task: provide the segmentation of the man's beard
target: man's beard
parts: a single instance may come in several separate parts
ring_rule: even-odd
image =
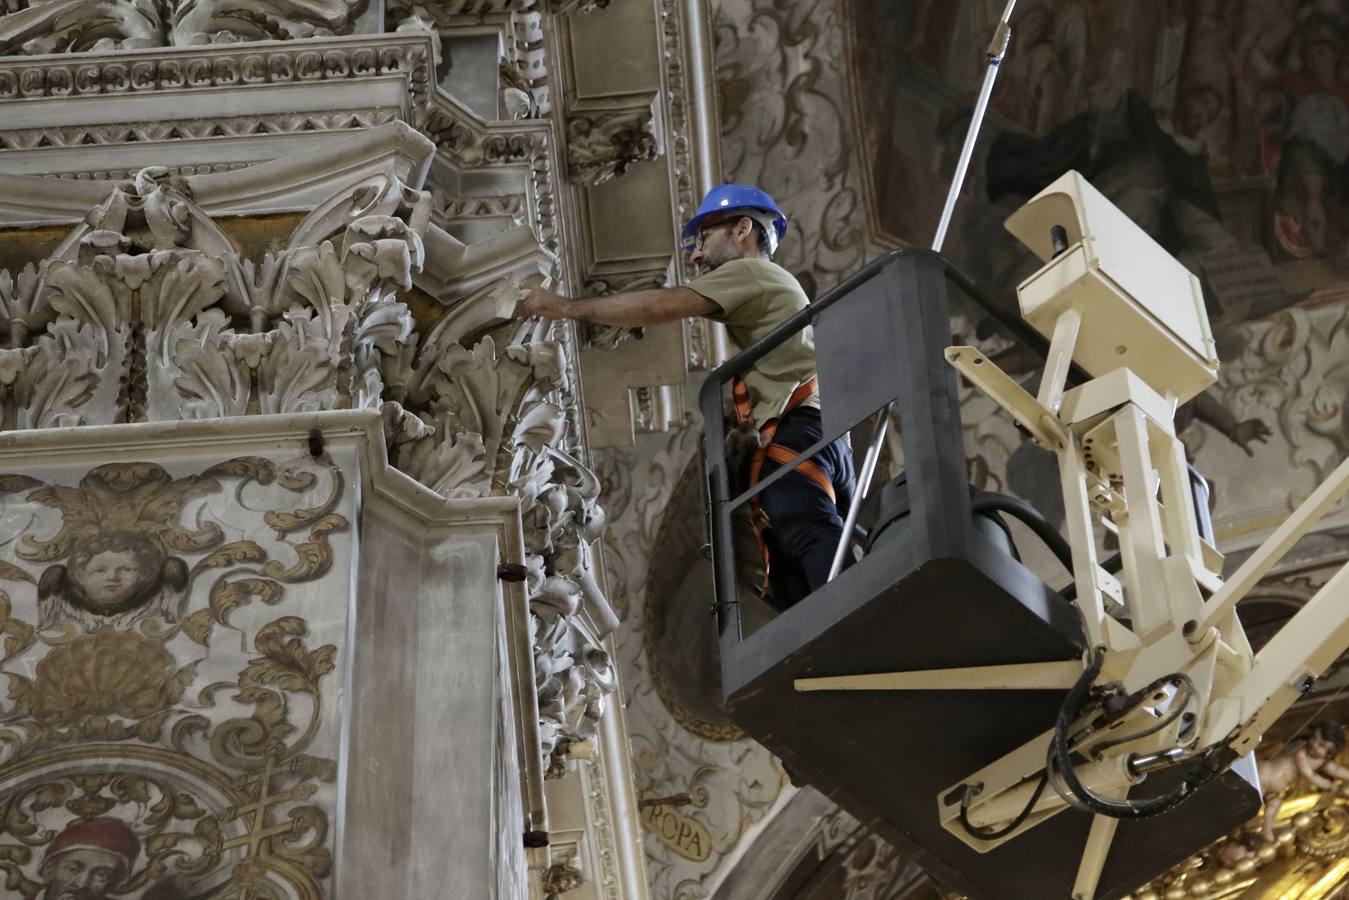
[[[101,900],[102,894],[97,894],[86,888],[70,887],[62,890],[58,893],[53,894],[49,888],[43,895],[44,900]]]
[[[700,272],[704,274],[714,270],[727,262],[741,258],[741,256],[736,248],[732,248],[722,253],[715,255],[706,255],[699,261],[698,265]]]

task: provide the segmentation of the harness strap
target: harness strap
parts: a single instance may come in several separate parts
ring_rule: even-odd
[[[733,396],[737,425],[753,427],[752,404],[748,386],[743,378],[737,376],[733,382]],[[818,394],[818,376],[812,376],[797,387],[790,396],[783,411],[783,415],[793,410],[812,397]],[[778,418],[769,419],[760,431],[771,443],[771,437],[777,426]]]
[[[836,504],[837,500],[832,482],[823,469],[809,459],[800,463],[794,471],[809,478],[814,483]],[[795,458],[796,454],[789,449],[779,444],[774,444],[764,449],[764,454],[767,458],[784,465],[790,462]]]
[[[763,464],[768,458],[784,466],[796,457],[796,453],[773,441],[782,417],[776,417],[766,422],[758,431],[761,444],[752,457],[748,487],[753,488],[760,480]],[[769,586],[768,578],[770,559],[764,532],[772,526],[760,503],[760,498],[756,495],[751,501],[751,525],[762,557],[764,577],[758,593],[760,597],[766,596]],[[737,424],[753,426],[752,405],[748,387],[742,378],[737,377],[732,385]],[[837,502],[832,482],[823,470],[812,461],[806,460],[799,464],[791,474],[799,474],[807,478],[824,492],[832,502]],[[788,399],[783,411],[784,416],[818,394],[818,377],[812,376],[796,388]]]

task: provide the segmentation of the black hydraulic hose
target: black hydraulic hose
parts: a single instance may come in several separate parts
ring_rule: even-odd
[[[1142,690],[1127,698],[1122,713],[1131,709],[1159,688],[1167,684],[1174,684],[1178,687],[1177,695],[1172,698],[1171,707],[1166,714],[1148,727],[1140,731],[1106,740],[1092,746],[1092,755],[1097,758],[1108,749],[1153,735],[1169,726],[1182,716],[1197,692],[1193,682],[1188,676],[1182,673],[1175,673],[1157,679]]]
[[[1044,517],[1040,512],[1026,502],[1012,496],[988,492],[980,492],[973,495],[971,502],[972,513],[991,510],[1006,513],[1025,524],[1051,551],[1060,562],[1069,572],[1073,571],[1071,548],[1068,542]]]
[[[1007,836],[1021,826],[1032,813],[1049,782],[1049,773],[1047,769],[1041,776],[1037,786],[1023,809],[1009,824],[997,830],[974,825],[968,818],[968,807],[972,792],[968,790],[962,798],[959,813],[959,820],[962,827],[968,834],[980,840],[993,841]]]
[[[1104,648],[1093,649],[1090,663],[1069,692],[1059,710],[1052,740],[1053,759],[1068,791],[1092,812],[1120,819],[1137,819],[1158,815],[1173,809],[1219,773],[1222,768],[1219,752],[1210,753],[1189,771],[1183,781],[1174,791],[1158,797],[1132,801],[1117,801],[1097,795],[1083,784],[1074,771],[1069,736],[1072,725],[1081,714],[1095,679],[1099,676],[1104,658]]]

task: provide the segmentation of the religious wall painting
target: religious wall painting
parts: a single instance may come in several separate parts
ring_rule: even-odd
[[[1070,167],[1078,170],[1200,278],[1222,365],[1220,383],[1181,410],[1176,425],[1199,468],[1214,479],[1219,539],[1263,529],[1297,503],[1346,454],[1349,371],[1342,363],[1349,290],[1349,90],[1342,89],[1349,0],[1111,3],[1081,0],[1027,0],[1017,6],[1010,50],[943,251],[1009,314],[1018,314],[1014,286],[1041,265],[1001,225],[1008,215]],[[864,137],[859,153],[873,245],[929,245],[975,98],[978,62],[1002,3],[963,2],[940,34],[924,37],[944,48],[939,58],[905,49],[925,4],[845,0],[843,8],[856,122]],[[1008,489],[1040,505],[1057,506],[1054,462],[988,418],[993,413],[972,394],[963,397],[968,445],[991,489]],[[1033,390],[1039,362],[1011,347],[981,310],[953,296],[955,341],[977,343]],[[1222,473],[1243,470],[1252,461],[1294,466],[1293,479],[1231,479]]]
[[[985,215],[1001,216],[1004,195],[1022,201],[1070,165],[1078,168],[1203,278],[1213,317],[1235,323],[1273,313],[1294,303],[1340,302],[1349,287],[1349,0],[1206,0],[1112,3],[1095,0],[1031,0],[1017,5],[1009,54],[1002,65],[965,197]],[[865,136],[862,162],[875,238],[884,243],[926,244],[963,134],[982,73],[982,51],[1005,4],[987,0],[948,4],[936,19],[923,1],[891,4],[870,0],[844,0],[855,111]],[[958,256],[987,248],[986,242],[954,230],[951,251]],[[1150,148],[1150,162],[1108,146],[1122,137]],[[1121,197],[1128,185],[1154,197]],[[1187,208],[1173,209],[1175,195],[1185,198]]]
[[[9,682],[0,724],[0,871],[14,896],[172,898],[218,897],[317,898],[326,895],[332,869],[331,819],[336,810],[338,719],[337,649],[347,628],[347,574],[333,562],[345,549],[350,499],[342,472],[330,459],[239,457],[174,475],[156,463],[111,463],[85,471],[0,475],[0,637],[0,670]]]
[[[1263,227],[1270,250],[1281,264],[1349,256],[1349,209],[1344,174],[1349,155],[1349,67],[1345,40],[1349,22],[1349,4],[1336,0],[1312,3],[1298,0],[1249,0],[1233,5],[1203,0],[1184,12],[1177,3],[1167,18],[1157,69],[1171,77],[1162,89],[1175,92],[1171,121],[1177,133],[1200,144],[1208,156],[1211,176],[1220,190],[1240,190],[1243,182],[1253,182],[1269,194],[1270,204]]]
[[[862,131],[860,164],[867,189],[868,216],[875,240],[882,245],[930,245],[985,69],[985,52],[1005,5],[997,0],[961,0],[955,3],[842,0],[855,119]],[[1140,19],[1137,1],[1034,0],[1018,5],[1010,52],[1000,72],[984,133],[986,138],[1005,130],[1036,137],[1047,134],[1052,127],[1089,110],[1109,108],[1133,87],[1143,49],[1123,33]],[[985,203],[984,146],[977,158],[963,196],[973,204]]]

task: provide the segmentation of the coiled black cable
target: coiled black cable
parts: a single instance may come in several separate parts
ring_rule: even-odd
[[[1007,836],[1021,826],[1034,810],[1049,781],[1049,773],[1047,769],[1041,776],[1037,786],[1022,811],[1007,825],[999,829],[988,828],[974,825],[968,818],[968,806],[974,792],[967,788],[961,802],[959,813],[959,820],[963,829],[972,836],[985,841],[997,840]]]
[[[1158,797],[1134,801],[1117,801],[1097,795],[1083,784],[1074,771],[1069,733],[1074,722],[1080,717],[1093,683],[1100,673],[1104,658],[1104,649],[1099,647],[1092,650],[1090,662],[1061,705],[1056,721],[1052,742],[1053,762],[1069,793],[1091,812],[1120,819],[1137,819],[1158,815],[1173,809],[1219,773],[1222,768],[1217,750],[1208,754],[1188,772],[1181,784],[1174,790]]]

